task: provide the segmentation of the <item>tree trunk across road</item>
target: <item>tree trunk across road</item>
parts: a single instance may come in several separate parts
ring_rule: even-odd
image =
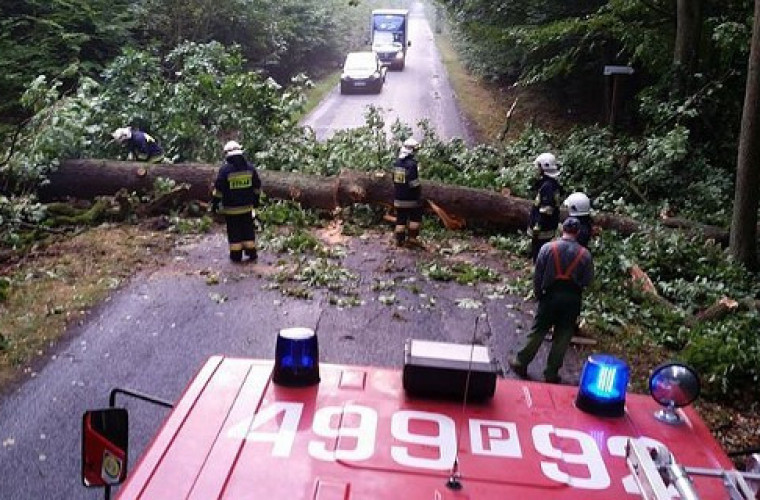
[[[50,182],[41,190],[41,198],[45,200],[68,197],[92,199],[98,196],[110,196],[125,188],[130,191],[149,192],[158,178],[167,178],[190,185],[186,195],[190,199],[209,200],[212,185],[218,166],[206,164],[151,164],[104,160],[66,160],[49,177]],[[382,172],[370,173],[346,170],[337,176],[326,177],[288,172],[259,170],[264,192],[269,198],[298,201],[303,207],[331,210],[337,207],[360,203],[374,205],[391,206],[393,197],[393,186],[390,174]],[[448,214],[466,220],[468,226],[486,226],[508,231],[523,231],[528,224],[531,201],[502,194],[494,191],[449,185],[423,179],[423,196],[445,210]],[[641,223],[627,217],[596,213],[594,217],[595,224],[605,229],[615,230],[623,234],[631,234],[642,229]]]

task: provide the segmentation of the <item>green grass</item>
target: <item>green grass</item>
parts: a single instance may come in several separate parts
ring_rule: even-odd
[[[435,41],[448,75],[450,83],[457,97],[459,107],[472,125],[477,141],[491,142],[501,134],[507,110],[505,104],[499,97],[498,89],[487,84],[467,71],[454,48],[449,33],[445,32],[435,34]]]
[[[342,70],[338,69],[337,70],[314,82],[314,86],[307,91],[307,98],[303,113],[301,117],[302,118],[308,115],[311,111],[315,109],[325,96],[339,84],[341,71]]]

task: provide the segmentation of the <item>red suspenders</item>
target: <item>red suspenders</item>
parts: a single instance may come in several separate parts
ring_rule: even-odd
[[[567,281],[571,280],[571,274],[582,258],[585,255],[586,249],[579,245],[580,250],[576,255],[574,259],[567,268],[563,271],[561,267],[560,257],[558,249],[558,242],[554,241],[552,244],[552,251],[554,259],[555,273],[555,279]]]

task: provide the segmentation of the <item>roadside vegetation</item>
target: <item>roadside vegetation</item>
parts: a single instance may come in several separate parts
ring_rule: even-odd
[[[0,65],[8,69],[0,79],[3,95],[17,96],[4,102],[0,172],[0,307],[4,316],[18,319],[0,324],[0,364],[6,372],[26,364],[148,257],[164,247],[144,240],[146,219],[139,208],[172,186],[156,186],[153,193],[124,193],[121,198],[76,202],[70,215],[36,197],[48,174],[63,158],[118,158],[125,153],[110,141],[110,131],[129,122],[157,135],[172,162],[216,162],[221,142],[234,137],[253,153],[260,168],[332,176],[347,168],[374,172],[390,164],[399,140],[413,132],[422,138],[423,178],[528,197],[533,158],[542,151],[553,151],[563,162],[562,182],[567,192],[582,190],[593,198],[595,211],[636,217],[646,229],[627,238],[605,231],[593,243],[598,278],[587,296],[584,322],[600,347],[634,361],[634,378],[642,381],[653,364],[676,357],[693,365],[702,375],[707,399],[717,405],[758,409],[760,378],[760,288],[755,261],[733,243],[728,250],[699,232],[700,224],[729,229],[734,216],[737,161],[752,15],[749,3],[704,0],[698,42],[677,31],[673,2],[624,0],[587,2],[542,2],[538,0],[438,2],[448,22],[441,45],[455,85],[465,85],[478,98],[463,102],[484,141],[471,146],[460,140],[443,141],[425,124],[394,123],[387,134],[382,109],[368,109],[364,127],[343,132],[322,143],[297,123],[308,107],[309,77],[329,74],[348,48],[361,44],[369,0],[349,9],[344,0],[284,2],[195,1],[188,26],[175,25],[175,2],[146,0],[102,5],[75,1],[62,10],[57,2],[30,17],[31,1],[1,7]],[[324,246],[311,232],[318,216],[297,206],[269,201],[259,215],[266,222],[261,244],[283,258],[271,285],[287,295],[309,299],[318,287],[333,292],[330,304],[340,307],[359,307],[351,273],[340,264],[340,248]],[[494,292],[528,296],[530,269],[525,263],[526,237],[473,230],[501,251],[520,278],[505,282],[488,267],[442,259],[423,263],[419,271],[429,279],[491,283]],[[147,220],[174,235],[207,230],[211,225],[200,202]],[[634,67],[636,78],[621,79],[622,98],[614,124],[603,96],[612,81],[600,72],[608,64]],[[342,230],[356,235],[382,220],[382,212],[358,206]],[[693,221],[697,231],[672,230],[661,225],[663,215]],[[726,297],[737,304],[723,315],[701,319],[700,314]],[[114,20],[111,32],[87,31],[104,11]],[[428,221],[423,234],[438,241],[454,237]],[[648,292],[630,279],[632,269],[640,269],[652,282]],[[391,305],[395,299],[391,284],[377,283],[378,293]],[[756,248],[757,232],[743,226],[733,228]],[[110,240],[101,233],[115,228],[120,245],[101,247]],[[56,28],[52,31],[29,30],[30,22]],[[97,290],[77,281],[86,275],[93,278]],[[78,291],[56,288],[70,282]],[[724,426],[725,414],[710,423]],[[41,308],[22,309],[31,300]],[[295,230],[279,228],[287,221]]]

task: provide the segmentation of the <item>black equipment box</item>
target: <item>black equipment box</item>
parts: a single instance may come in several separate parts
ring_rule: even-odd
[[[408,339],[405,344],[403,375],[403,386],[407,394],[414,397],[464,400],[466,391],[467,401],[486,401],[494,396],[497,376],[500,371],[498,364],[491,359],[490,349],[486,346],[471,344],[457,344],[422,340]]]

